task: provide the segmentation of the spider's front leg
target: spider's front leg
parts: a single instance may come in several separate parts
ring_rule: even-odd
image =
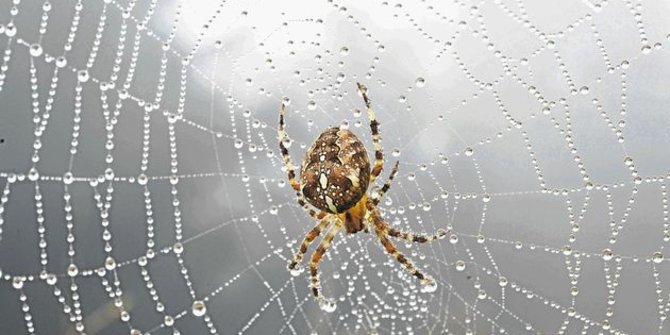
[[[288,269],[290,270],[292,275],[297,276],[303,272],[304,268],[300,264],[309,246],[320,234],[324,230],[329,226],[331,222],[330,218],[326,218],[313,228],[305,237],[302,242],[298,251],[294,254],[293,259],[288,265]]]
[[[379,123],[376,118],[376,115],[374,111],[371,107],[371,102],[367,95],[367,89],[364,85],[357,83],[358,90],[362,97],[364,101],[367,115],[370,122],[370,126],[371,130],[373,143],[375,150],[375,163],[372,169],[369,183],[372,184],[376,178],[381,172],[383,168],[383,149],[381,143],[381,136],[379,132]]]
[[[309,216],[317,220],[323,219],[326,215],[326,213],[312,209],[307,203],[301,190],[299,182],[297,181],[293,163],[290,156],[288,149],[284,143],[287,139],[287,135],[285,131],[285,112],[286,106],[282,101],[280,112],[278,131],[279,145],[283,161],[283,163],[288,175],[288,181],[291,186],[296,192],[296,196],[299,204]]]

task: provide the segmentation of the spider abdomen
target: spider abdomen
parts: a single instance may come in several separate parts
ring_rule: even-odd
[[[355,205],[363,196],[367,190],[370,176],[370,161],[365,147],[358,137],[351,131],[333,127],[323,131],[306,153],[301,169],[301,178],[302,192],[309,203],[321,210],[333,213],[343,213]]]

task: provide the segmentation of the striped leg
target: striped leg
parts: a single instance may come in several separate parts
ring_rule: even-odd
[[[381,172],[383,168],[383,149],[381,143],[381,136],[379,132],[379,123],[376,119],[376,114],[372,109],[370,100],[367,95],[367,89],[363,84],[357,83],[358,90],[360,93],[364,101],[368,118],[370,122],[370,128],[371,128],[373,144],[375,149],[375,163],[373,168],[371,172],[370,184],[372,184],[376,178]]]
[[[393,237],[397,238],[402,239],[408,242],[412,242],[423,243],[430,242],[437,239],[442,239],[447,236],[447,231],[443,229],[438,229],[435,234],[430,235],[424,234],[414,234],[410,232],[401,231],[386,225],[386,234]]]
[[[288,150],[284,143],[287,138],[286,133],[284,129],[285,123],[284,119],[286,106],[282,102],[280,110],[279,125],[278,130],[279,144],[284,164],[288,174],[289,183],[295,191],[300,191],[300,186],[298,182],[295,178],[294,166],[289,154]]]
[[[335,303],[332,301],[323,297],[321,291],[320,280],[318,274],[318,265],[322,257],[328,250],[334,238],[341,228],[341,224],[337,223],[331,227],[311,257],[310,266],[311,278],[310,285],[312,292],[319,304],[321,309],[328,312],[334,311],[335,307]]]
[[[300,264],[310,244],[319,236],[321,232],[329,226],[331,222],[327,217],[317,225],[307,234],[303,240],[297,253],[293,255],[293,260],[288,264],[288,268],[293,275],[299,275],[304,270]]]
[[[436,286],[435,282],[433,278],[424,274],[416,268],[412,261],[399,252],[395,246],[389,240],[385,231],[384,225],[383,225],[381,220],[376,212],[371,213],[375,227],[375,231],[378,238],[388,254],[392,256],[407,269],[407,271],[417,278],[424,287],[427,292],[432,292],[435,290]]]
[[[285,111],[286,107],[282,102],[280,112],[278,132],[279,144],[284,165],[287,171],[289,183],[294,190],[295,190],[299,205],[303,208],[308,215],[313,218],[319,220],[323,219],[326,215],[326,213],[319,211],[317,212],[308,205],[301,191],[299,182],[296,179],[296,175],[294,169],[294,165],[289,154],[288,149],[285,145],[284,142],[287,138],[284,128],[285,124]]]
[[[393,180],[397,174],[398,173],[399,161],[396,161],[396,162],[391,172],[391,173],[377,196],[371,200],[374,205],[376,206],[381,200],[385,194],[389,189],[391,185]]]

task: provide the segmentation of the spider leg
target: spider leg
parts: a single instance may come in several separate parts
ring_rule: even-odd
[[[373,143],[375,150],[375,163],[373,168],[371,172],[370,180],[370,184],[372,184],[376,178],[381,172],[383,168],[383,149],[381,143],[381,136],[379,132],[379,123],[376,118],[376,114],[371,107],[371,102],[367,95],[367,89],[364,85],[357,83],[358,89],[364,101],[367,115],[370,122],[370,126],[371,130]]]
[[[284,141],[287,137],[284,127],[285,125],[285,111],[286,107],[283,102],[281,105],[280,112],[278,132],[279,144],[284,165],[287,171],[289,183],[296,192],[296,196],[299,204],[305,211],[309,215],[313,218],[319,220],[323,219],[327,214],[321,211],[316,211],[309,206],[305,200],[304,196],[302,193],[299,182],[296,179],[296,175],[294,169],[294,165],[289,154],[288,148],[285,146]]]
[[[396,162],[388,178],[376,197],[375,197],[371,200],[374,205],[376,206],[381,200],[385,194],[389,189],[391,185],[393,180],[397,174],[398,173],[399,161],[396,161]]]
[[[408,242],[412,242],[423,243],[430,242],[434,240],[443,238],[447,236],[447,231],[443,229],[438,229],[435,234],[430,235],[426,234],[414,234],[409,232],[398,230],[389,226],[385,223],[383,223],[384,228],[384,233],[390,236],[397,238],[402,239]]]
[[[309,246],[320,234],[321,232],[329,226],[331,222],[330,218],[326,218],[313,228],[304,238],[297,253],[294,254],[293,259],[288,265],[288,269],[298,274],[302,272],[302,268],[299,264],[302,260]]]
[[[288,151],[288,148],[285,146],[284,141],[287,137],[284,129],[285,123],[284,119],[286,106],[282,102],[280,110],[279,125],[278,130],[279,144],[284,165],[287,171],[288,175],[289,182],[292,187],[295,191],[300,191],[300,186],[298,182],[295,178],[294,166]]]
[[[318,265],[324,255],[328,250],[334,238],[341,228],[341,224],[337,223],[331,227],[311,257],[310,266],[310,275],[311,273],[310,285],[313,294],[319,303],[320,307],[326,311],[330,311],[334,310],[334,303],[323,297],[321,291],[320,280],[318,274]]]
[[[375,228],[375,231],[377,236],[387,253],[392,256],[407,269],[408,272],[419,279],[420,283],[425,286],[427,290],[430,288],[435,288],[435,283],[433,278],[424,274],[416,268],[412,261],[402,254],[397,249],[389,239],[385,231],[385,226],[382,221],[378,216],[378,212],[374,211],[371,214]]]

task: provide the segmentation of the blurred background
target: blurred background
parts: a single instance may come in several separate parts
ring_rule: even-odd
[[[0,334],[670,334],[670,268],[664,247],[670,239],[667,186],[670,182],[669,3],[660,1],[369,1],[74,1],[0,0]],[[386,221],[395,228],[416,233],[450,229],[449,237],[424,245],[395,244],[438,284],[436,292],[426,292],[382,247],[372,234],[339,235],[320,267],[323,292],[337,303],[334,312],[322,311],[309,293],[307,272],[293,277],[285,268],[303,237],[316,223],[302,211],[286,181],[277,141],[278,109],[283,98],[288,103],[287,124],[291,156],[298,165],[310,144],[326,126],[339,126],[357,133],[372,154],[371,132],[355,82],[365,83],[379,122],[386,161],[384,179],[397,159],[401,170],[380,207]]]

